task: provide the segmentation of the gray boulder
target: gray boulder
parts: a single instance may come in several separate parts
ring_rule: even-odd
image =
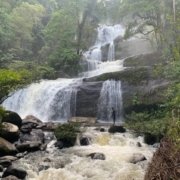
[[[139,162],[147,160],[145,156],[144,155],[139,153],[137,153],[133,154],[134,155],[130,158],[129,162],[135,164]]]
[[[23,142],[21,143],[26,142],[39,142],[44,143],[44,140],[45,136],[43,131],[39,129],[31,129],[33,130],[29,133],[21,133],[20,136],[20,142]]]
[[[0,137],[0,156],[9,155],[16,154],[17,152],[17,150],[15,146],[6,140]]]
[[[13,176],[14,176],[20,179],[24,179],[27,175],[27,172],[25,170],[15,166],[16,165],[12,165],[8,167],[5,171],[2,177],[4,178],[12,175]]]
[[[14,142],[18,140],[19,136],[19,130],[18,126],[15,125],[7,122],[3,122],[2,125],[1,134],[0,132],[1,137],[2,137],[7,140],[11,142]]]

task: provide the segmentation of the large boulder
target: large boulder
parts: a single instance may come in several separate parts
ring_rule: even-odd
[[[122,126],[111,126],[108,131],[110,133],[125,133],[126,131],[126,129]]]
[[[25,170],[15,166],[16,165],[12,165],[8,167],[5,171],[2,177],[4,178],[10,176],[11,175],[16,177],[20,179],[24,179],[27,175],[27,172]]]
[[[33,152],[36,151],[41,150],[41,146],[42,146],[41,142],[37,141],[38,142],[34,141],[32,142],[28,142],[20,143],[16,144],[16,148],[17,148],[19,152],[27,152],[25,151],[29,152]]]
[[[0,133],[1,137],[2,137],[7,140],[11,142],[14,142],[18,140],[19,136],[19,128],[15,125],[10,123],[4,122],[2,124],[2,128]]]
[[[19,127],[20,128],[22,124],[22,120],[20,116],[16,113],[11,111],[6,111],[5,116],[3,116],[2,121],[3,122],[7,122],[15,125]]]
[[[41,120],[32,115],[29,115],[25,117],[22,122],[21,131],[25,133],[27,133],[31,131],[32,129],[41,127],[45,126]]]
[[[34,129],[29,133],[21,133],[20,136],[20,142],[23,142],[21,143],[26,142],[39,142],[44,143],[44,136],[45,138],[44,133],[42,130],[38,129]]]
[[[15,146],[6,140],[0,137],[0,156],[9,155],[16,154],[17,152],[17,150]]]

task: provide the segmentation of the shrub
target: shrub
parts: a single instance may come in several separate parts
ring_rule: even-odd
[[[77,125],[71,124],[64,124],[59,126],[57,127],[59,128],[55,129],[55,135],[58,141],[61,141],[63,143],[63,147],[70,147],[74,145],[76,140],[77,135],[79,131],[79,127]]]

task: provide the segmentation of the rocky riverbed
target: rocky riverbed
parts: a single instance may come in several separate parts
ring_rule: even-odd
[[[13,129],[6,127],[4,131],[6,133],[1,135],[0,142],[0,164],[1,176],[3,180],[13,179],[42,180],[87,180],[85,179],[94,180],[108,179],[119,180],[143,180],[147,166],[151,159],[156,147],[150,146],[143,142],[143,137],[133,134],[121,126],[117,126],[109,128],[109,126],[101,124],[95,125],[87,125],[85,122],[81,125],[79,133],[76,140],[75,146],[68,148],[63,148],[63,146],[59,146],[53,132],[57,125],[52,123],[43,123],[33,116],[29,116],[22,120],[20,118],[16,113],[9,112],[9,119],[6,115],[5,123],[14,124],[8,127],[13,127]],[[12,133],[15,133],[18,139],[7,139],[7,133],[9,132],[13,138]],[[11,122],[7,120],[14,119]],[[16,132],[12,132],[12,130],[16,130]]]

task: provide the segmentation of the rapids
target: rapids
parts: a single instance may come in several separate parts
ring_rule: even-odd
[[[143,180],[144,175],[147,165],[150,160],[155,149],[154,148],[143,143],[143,137],[136,137],[131,133],[127,132],[122,134],[118,133],[112,135],[107,132],[107,128],[105,126],[106,132],[97,131],[95,127],[90,127],[83,130],[83,136],[89,137],[91,144],[88,146],[80,146],[77,138],[77,144],[73,147],[61,150],[61,151],[56,149],[53,144],[54,141],[51,141],[48,145],[46,152],[41,151],[26,155],[25,157],[17,161],[19,167],[25,168],[28,173],[28,180]],[[129,162],[134,153],[140,153],[144,155],[147,160],[134,164]],[[90,159],[87,155],[94,152],[104,153],[106,160],[94,160]],[[142,147],[138,147],[136,143],[141,142]],[[49,167],[50,169],[44,170]]]

